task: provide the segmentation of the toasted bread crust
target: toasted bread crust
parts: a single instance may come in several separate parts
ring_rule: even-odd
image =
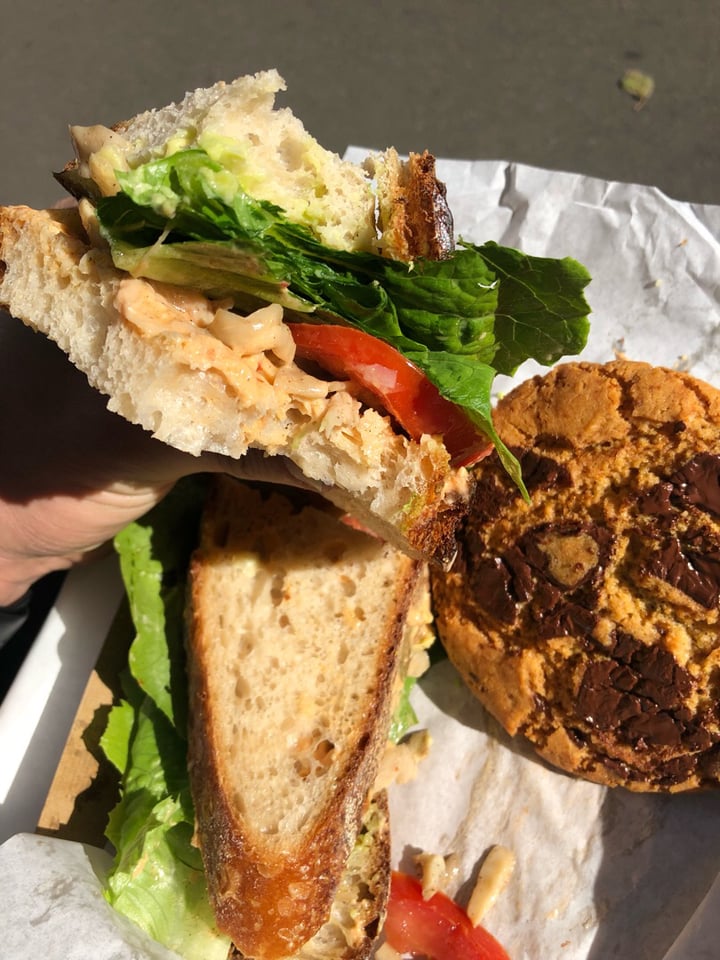
[[[387,736],[403,623],[420,570],[419,563],[311,508],[305,508],[298,517],[277,492],[269,500],[246,486],[221,477],[205,511],[200,546],[191,565],[191,593],[188,623],[189,678],[192,709],[189,733],[189,768],[198,824],[197,833],[217,922],[244,955],[270,959],[291,956],[326,923],[345,865],[354,845]],[[321,590],[327,604],[328,636],[333,632],[330,608],[353,569],[320,560],[326,545],[345,544],[348,555],[366,557],[370,577],[374,569],[382,570],[381,596],[352,595],[351,611],[361,603],[377,606],[369,636],[366,627],[347,642],[362,644],[352,657],[363,677],[342,675],[329,650],[323,671],[334,677],[335,686],[347,683],[353,694],[340,722],[336,697],[324,708],[333,764],[324,780],[301,779],[299,796],[305,797],[311,789],[319,789],[302,819],[302,829],[268,817],[265,827],[248,783],[234,783],[239,774],[227,755],[227,713],[248,712],[241,704],[229,703],[219,690],[230,670],[239,669],[245,685],[252,665],[243,666],[236,633],[222,623],[231,613],[218,610],[217,597],[223,565],[234,564],[232,577],[253,576],[255,597],[262,577],[275,576],[277,568],[299,570],[283,588],[284,599],[251,646],[260,663],[277,656],[312,671],[304,649],[306,633],[289,632],[282,626],[283,614],[294,621],[299,607],[291,605],[298,589]],[[291,731],[277,732],[278,742],[267,749],[271,765],[296,764],[296,733],[301,736],[302,724],[294,723]],[[286,704],[293,681],[268,676],[262,692],[265,711],[280,711],[272,690]],[[244,574],[243,559],[270,551],[268,573]],[[239,751],[251,749],[239,730],[231,736]],[[266,531],[277,523],[285,543]],[[235,590],[222,579],[223,597]],[[308,616],[307,632],[321,628]],[[312,673],[302,680],[309,689],[314,683]],[[318,586],[316,570],[327,585]]]
[[[435,176],[435,159],[427,150],[421,154],[411,153],[407,161],[401,161],[395,149],[388,149],[372,163],[378,181],[379,225],[383,255],[397,260],[408,261],[419,259],[441,260],[450,257],[454,250],[454,227],[452,215],[447,202],[445,185]]]
[[[408,196],[409,229],[412,240],[408,259],[424,258],[434,260],[445,259],[452,255],[454,248],[454,227],[452,215],[447,202],[445,185],[435,177],[435,158],[426,151],[421,154],[411,153],[409,159],[410,178]]]
[[[369,800],[362,828],[337,893],[330,919],[288,960],[318,960],[325,957],[335,960],[367,960],[373,953],[386,916],[391,874],[391,841],[388,798],[386,790],[378,790]],[[244,955],[234,944],[228,960],[243,960]]]

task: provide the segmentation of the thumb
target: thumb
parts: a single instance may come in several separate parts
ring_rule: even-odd
[[[250,449],[245,455],[237,459],[217,454],[204,453],[197,460],[197,470],[215,473],[224,473],[239,479],[265,483],[286,485],[321,492],[321,486],[305,476],[299,468],[288,458],[280,456],[270,456],[260,450]]]

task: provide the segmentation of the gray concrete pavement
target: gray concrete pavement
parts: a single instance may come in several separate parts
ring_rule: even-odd
[[[288,83],[287,102],[323,144],[341,151],[351,142],[379,148],[393,143],[400,151],[427,148],[441,156],[505,159],[633,182],[652,183],[678,199],[720,203],[720,4],[707,0],[489,0],[338,2],[334,0],[154,0],[124,0],[120,3],[80,0],[50,6],[43,0],[0,0],[2,43],[0,63],[0,203],[50,204],[59,193],[50,173],[68,159],[67,123],[113,122],[147,107],[176,99],[191,87],[276,65]],[[639,68],[655,78],[655,94],[640,111],[617,84],[627,67]]]

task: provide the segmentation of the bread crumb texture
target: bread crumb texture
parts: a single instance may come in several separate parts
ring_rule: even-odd
[[[403,625],[422,565],[382,541],[340,522],[336,512],[298,492],[293,496],[220,478],[205,511],[199,547],[192,561],[188,641],[190,689],[195,709],[190,719],[190,775],[198,822],[198,835],[218,922],[247,957],[285,957],[316,933],[330,914],[347,861],[355,845],[386,742],[403,646]]]

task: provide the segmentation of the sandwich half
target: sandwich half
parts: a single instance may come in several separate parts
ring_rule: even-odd
[[[239,459],[250,447],[287,459],[330,500],[372,530],[413,555],[448,562],[455,550],[454,532],[469,495],[468,467],[495,444],[518,481],[517,467],[492,426],[490,390],[495,372],[508,373],[530,356],[545,364],[582,349],[587,332],[586,273],[575,261],[531,258],[492,244],[455,248],[451,214],[431,156],[424,152],[402,161],[391,148],[358,167],[323,149],[288,109],[275,107],[275,96],[285,85],[273,70],[188,93],[183,100],[112,127],[71,128],[77,156],[57,177],[79,202],[74,210],[38,211],[23,207],[0,207],[0,306],[56,341],[94,386],[108,396],[108,407],[190,454],[211,451]]]
[[[389,877],[386,798],[377,778],[407,668],[430,635],[425,565],[390,545],[339,522],[336,512],[306,498],[264,491],[222,477],[205,507],[199,545],[190,567],[188,658],[190,719],[189,768],[200,845],[212,905],[218,925],[242,955],[267,960],[293,956],[361,957],[368,954],[382,924]],[[414,615],[427,608],[428,618]]]

